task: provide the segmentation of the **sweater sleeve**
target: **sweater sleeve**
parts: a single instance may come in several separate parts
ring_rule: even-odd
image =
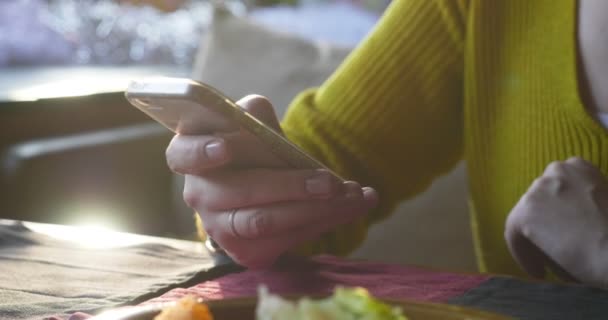
[[[390,214],[398,203],[422,191],[429,186],[434,178],[449,171],[461,158],[463,153],[463,70],[467,4],[462,0],[394,0],[375,28],[321,87],[303,92],[292,103],[282,124],[286,135],[295,142],[342,176],[374,187],[379,191],[380,205],[374,212],[362,219],[324,235],[317,243],[305,245],[301,251],[307,253],[347,254],[359,245],[365,238],[368,226]]]

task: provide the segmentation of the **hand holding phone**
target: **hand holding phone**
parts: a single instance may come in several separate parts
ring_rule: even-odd
[[[156,79],[153,86],[149,81],[137,82],[128,89],[127,96],[137,107],[177,133],[167,150],[168,163],[172,169],[185,175],[184,199],[202,218],[206,232],[239,264],[249,267],[261,267],[271,265],[279,255],[305,242],[316,239],[322,234],[362,216],[377,203],[377,195],[373,189],[361,187],[358,183],[341,179],[283,137],[271,104],[261,96],[250,96],[235,103],[212,88],[186,79],[163,80],[162,85]],[[283,160],[283,165],[277,166],[255,160],[269,156]],[[205,150],[210,145],[214,145],[216,158],[212,159]],[[256,119],[268,119],[264,124]]]
[[[126,92],[126,97],[130,103],[175,133],[185,135],[220,134],[234,131],[239,128],[245,130],[258,139],[264,147],[293,168],[308,169],[321,168],[331,171],[322,164],[284,137],[278,132],[253,116],[215,88],[189,79],[179,78],[155,77],[132,82]]]

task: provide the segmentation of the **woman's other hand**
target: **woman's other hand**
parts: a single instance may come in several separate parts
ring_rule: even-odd
[[[238,263],[247,267],[266,267],[273,263],[281,254],[298,245],[312,240],[342,224],[346,224],[366,214],[377,202],[377,193],[369,187],[364,188],[354,181],[342,181],[326,170],[320,169],[290,169],[279,159],[264,148],[255,137],[245,132],[224,135],[188,136],[176,135],[169,145],[166,155],[169,166],[173,171],[185,175],[184,201],[198,213],[203,221],[206,232]],[[248,96],[237,103],[265,123],[280,132],[280,126],[271,104],[267,99],[259,96]]]
[[[558,275],[570,280],[574,279],[591,285],[604,286],[608,285],[608,264],[606,242],[608,238],[608,182],[601,172],[590,163],[580,158],[571,158],[563,162],[559,161],[551,163],[540,178],[536,179],[508,216],[506,224],[505,235],[508,246],[513,256],[526,272],[535,277],[543,277],[547,266],[551,267]]]

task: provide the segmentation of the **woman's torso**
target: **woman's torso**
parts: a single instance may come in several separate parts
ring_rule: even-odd
[[[472,1],[469,11],[465,58],[465,154],[469,171],[473,214],[473,228],[481,270],[499,273],[522,273],[508,253],[503,235],[506,216],[534,179],[541,175],[545,167],[552,161],[565,159],[571,156],[580,156],[597,165],[604,173],[608,172],[608,136],[595,114],[601,111],[608,111],[608,90],[601,90],[608,82],[608,65],[602,63],[608,55],[608,41],[602,43],[600,26],[608,26],[608,18],[604,19],[599,9],[608,9],[608,2],[592,1],[581,7],[580,67],[577,59],[578,49],[577,4],[576,0],[541,1],[513,0],[491,1]]]

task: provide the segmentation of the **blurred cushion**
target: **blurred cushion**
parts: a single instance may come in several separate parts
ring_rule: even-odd
[[[350,2],[336,1],[307,2],[297,6],[282,6],[255,8],[248,14],[250,19],[274,30],[279,30],[300,36],[307,39],[325,41],[336,44],[352,47],[356,46],[374,26],[379,18],[379,13],[368,11]]]
[[[234,16],[219,7],[215,12],[210,30],[200,47],[203,48],[196,58],[192,78],[210,84],[227,94],[234,99],[238,99],[247,94],[255,93],[267,96],[272,102],[281,116],[293,97],[306,88],[320,85],[337,67],[351,50],[351,48],[341,47],[318,41],[311,41],[289,34],[271,30],[245,18]]]

